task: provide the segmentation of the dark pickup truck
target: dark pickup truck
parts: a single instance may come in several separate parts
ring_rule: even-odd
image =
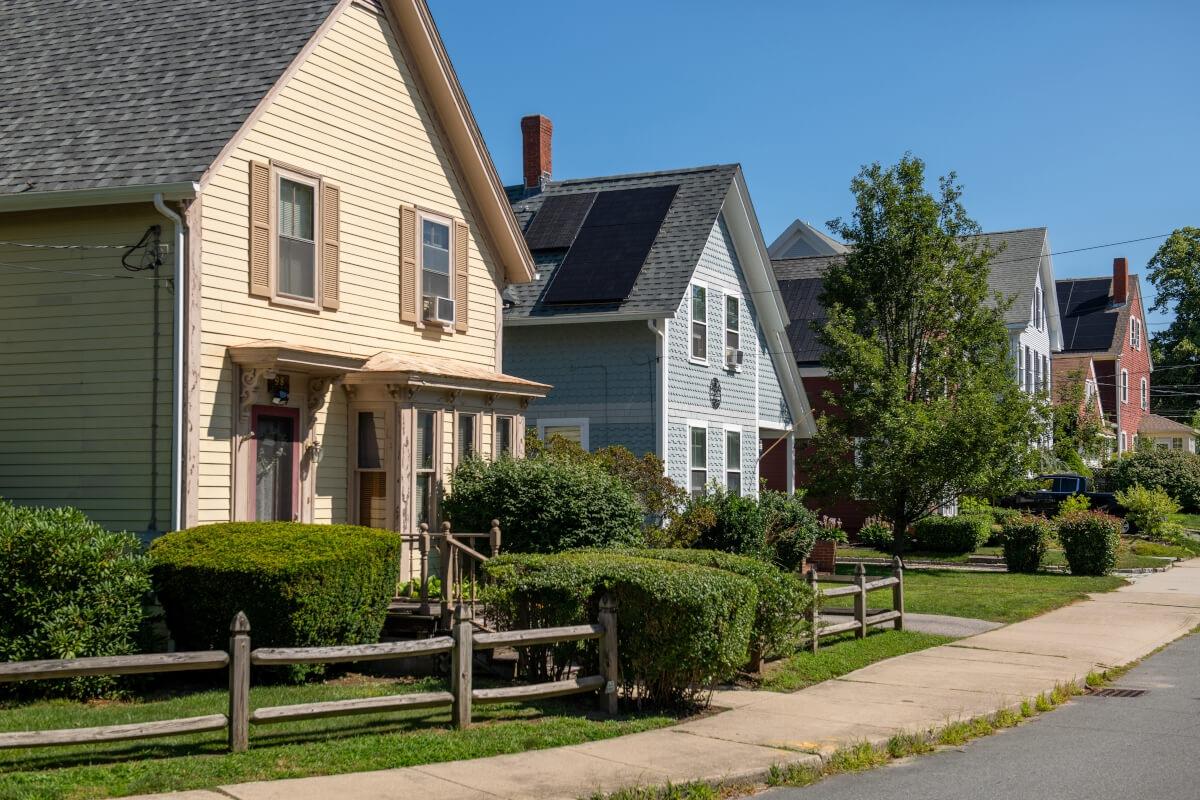
[[[1031,491],[1025,491],[999,501],[999,505],[1019,509],[1028,513],[1052,516],[1057,513],[1060,503],[1068,497],[1078,494],[1087,497],[1092,508],[1125,519],[1125,510],[1117,501],[1113,493],[1095,491],[1088,478],[1075,474],[1065,473],[1038,476],[1037,481],[1042,488]],[[1129,522],[1124,523],[1125,532],[1129,533]]]

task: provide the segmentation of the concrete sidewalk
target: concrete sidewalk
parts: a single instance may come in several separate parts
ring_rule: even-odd
[[[162,796],[191,800],[300,800],[336,797],[345,800],[407,800],[412,797],[463,800],[482,798],[578,798],[631,786],[700,780],[725,781],[759,780],[772,765],[816,762],[820,755],[863,740],[881,744],[897,733],[927,729],[1009,708],[1065,682],[1082,680],[1089,672],[1130,663],[1200,626],[1200,558],[1167,572],[1141,577],[1135,584],[1041,616],[939,647],[879,662],[853,673],[792,694],[751,691],[719,692],[713,704],[729,710],[669,728],[580,745],[489,758],[391,770],[224,786],[217,792],[198,791]]]

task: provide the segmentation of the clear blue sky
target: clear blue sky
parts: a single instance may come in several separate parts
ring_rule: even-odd
[[[849,212],[849,179],[868,161],[894,162],[907,150],[926,160],[931,176],[955,170],[965,187],[965,205],[986,231],[1047,225],[1055,251],[1154,235],[1200,222],[1200,2],[814,2],[609,0],[605,2],[429,0],[434,14],[502,177],[508,184],[521,180],[519,117],[542,112],[555,124],[554,174],[566,178],[740,161],[768,243],[796,216],[816,224]],[[1161,240],[1054,258],[1059,277],[1109,274],[1112,256],[1125,255],[1139,273]]]

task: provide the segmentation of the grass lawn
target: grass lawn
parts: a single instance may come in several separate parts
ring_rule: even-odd
[[[762,689],[785,692],[795,691],[848,673],[887,658],[932,647],[954,641],[951,637],[905,631],[871,629],[866,639],[855,639],[852,633],[822,639],[818,653],[801,652],[767,665],[761,685]]]
[[[1190,558],[1193,554],[1182,548],[1136,540],[1122,539],[1117,564],[1117,569],[1131,569],[1163,566],[1164,562],[1155,556]],[[919,551],[913,551],[906,554],[906,559],[952,564],[966,564],[969,555]],[[890,554],[870,548],[856,546],[838,547],[838,556],[846,558],[891,558]],[[1048,566],[1068,566],[1063,550],[1051,549],[1047,553],[1043,563]],[[977,549],[972,555],[1003,556],[1003,548],[998,546],[985,546]]]
[[[267,726],[252,726],[249,752],[228,755],[224,732],[85,746],[0,751],[0,797],[5,800],[84,799],[210,787],[226,783],[383,769],[486,756],[586,742],[660,727],[676,722],[672,717],[646,714],[607,719],[590,712],[592,699],[582,696],[561,701],[477,706],[474,727],[462,731],[449,728],[449,708],[299,721]],[[203,690],[139,702],[99,702],[82,704],[62,700],[0,706],[0,731],[96,726],[226,712],[225,691]],[[438,690],[446,685],[438,679],[407,680],[350,676],[323,684],[251,688],[251,707]]]
[[[1126,583],[1120,576],[1087,577],[1048,573],[1030,575],[988,572],[970,572],[932,569],[907,571],[904,576],[905,607],[907,612],[950,615],[1009,623],[1029,618],[1082,599],[1089,593],[1110,591]],[[867,603],[873,607],[890,607],[891,587],[871,593]],[[853,606],[853,597],[838,597],[825,601],[828,606]],[[854,571],[852,565],[839,565],[838,572],[844,574]],[[888,569],[867,567],[868,573],[885,574]]]
[[[1195,531],[1200,531],[1200,514],[1181,514],[1172,515],[1172,520],[1180,524],[1185,528]]]

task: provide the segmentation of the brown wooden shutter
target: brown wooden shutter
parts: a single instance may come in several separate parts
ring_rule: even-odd
[[[420,300],[418,293],[417,268],[417,217],[415,207],[403,205],[400,208],[400,316],[401,322],[419,322]]]
[[[466,332],[468,325],[469,286],[468,279],[468,226],[461,220],[454,220],[453,251],[455,310],[455,331],[460,332]]]
[[[333,185],[321,183],[321,222],[320,226],[321,248],[321,304],[323,309],[334,310],[339,309],[340,301],[340,189]]]
[[[271,298],[271,177],[269,164],[252,160],[249,164],[249,259],[250,295]]]

